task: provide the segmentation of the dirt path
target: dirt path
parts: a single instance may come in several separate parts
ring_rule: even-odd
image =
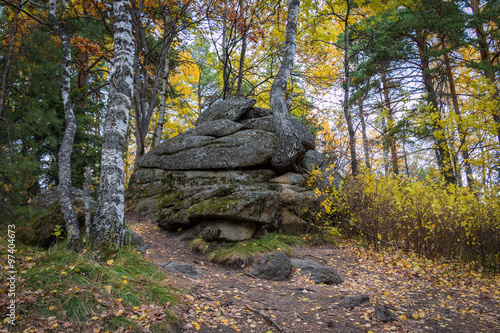
[[[150,245],[147,255],[154,263],[179,262],[193,264],[205,273],[202,278],[195,280],[178,275],[179,283],[190,290],[186,300],[190,307],[178,315],[184,320],[183,331],[218,332],[387,332],[500,332],[500,277],[484,278],[472,272],[460,272],[445,264],[431,263],[396,252],[390,253],[378,253],[352,247],[349,243],[339,247],[294,247],[294,257],[336,267],[344,281],[341,285],[333,286],[315,284],[297,271],[293,273],[291,280],[275,282],[257,279],[248,276],[249,267],[232,268],[208,262],[206,257],[193,253],[181,243],[177,235],[162,230],[140,215],[128,214],[128,222]],[[352,309],[344,309],[337,305],[343,298],[365,294],[370,297],[370,301]],[[397,316],[398,320],[384,324],[375,317],[375,304],[384,305]]]

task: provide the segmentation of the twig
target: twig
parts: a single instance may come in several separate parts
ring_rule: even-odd
[[[327,263],[327,261],[323,258],[318,257],[311,255],[307,254],[304,256],[312,257],[319,260],[323,260],[325,263],[326,265]]]
[[[317,291],[307,288],[288,288],[291,290],[301,290],[299,291],[305,290],[309,292],[315,292]]]
[[[267,321],[276,328],[279,332],[283,332],[283,329],[269,316],[256,309],[255,309],[248,305],[245,306],[250,310],[260,315]]]
[[[250,273],[243,272],[242,274],[243,274],[247,276],[251,277],[255,279],[256,279],[258,278],[254,275]]]

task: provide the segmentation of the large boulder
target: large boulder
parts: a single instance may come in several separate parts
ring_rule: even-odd
[[[276,154],[278,141],[271,110],[254,107],[255,101],[249,97],[219,101],[203,112],[195,123],[196,127],[164,142],[137,161],[137,167],[129,183],[127,196],[128,206],[134,206],[136,211],[147,214],[163,228],[174,231],[183,230],[185,239],[201,237],[226,241],[235,241],[266,234],[265,229],[270,230],[277,228],[299,231],[307,224],[302,218],[305,204],[313,207],[314,194],[305,187],[307,175],[295,172],[282,175],[271,167],[270,159]],[[300,136],[302,144],[308,150],[314,149],[314,137],[301,122],[295,119],[293,125],[295,133]]]
[[[158,148],[153,150],[138,161],[137,166],[147,168],[158,168],[168,170],[199,170],[233,168],[237,168],[268,164],[276,148],[276,137],[273,133],[260,130],[243,130],[226,136],[220,137],[204,136],[200,135],[186,136],[163,143]]]

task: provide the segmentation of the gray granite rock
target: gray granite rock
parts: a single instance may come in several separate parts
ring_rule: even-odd
[[[396,315],[390,311],[390,310],[383,306],[379,305],[378,304],[375,308],[375,310],[376,318],[381,321],[385,323],[388,322],[396,321],[397,319]]]
[[[348,297],[344,299],[338,304],[340,307],[347,308],[352,308],[357,307],[364,303],[369,301],[369,296],[364,294],[363,295]]]
[[[158,266],[172,273],[184,275],[194,279],[202,278],[204,275],[203,271],[195,266],[190,264],[185,263],[167,262],[169,263],[159,264]]]
[[[201,113],[201,114],[195,123],[196,127],[204,122],[222,119],[227,119],[232,121],[236,121],[240,119],[244,113],[251,109],[256,102],[253,98],[244,97],[242,98],[231,98],[229,99],[216,101],[214,104]]]
[[[314,262],[298,259],[292,259],[291,262],[296,268],[300,268],[302,274],[307,276],[316,283],[333,284],[339,284],[343,282],[340,276],[333,267],[322,266]]]
[[[277,251],[272,253],[266,254],[260,258],[251,270],[251,274],[262,279],[280,281],[289,279],[291,276],[291,265],[290,261],[288,257],[285,253],[280,251]]]

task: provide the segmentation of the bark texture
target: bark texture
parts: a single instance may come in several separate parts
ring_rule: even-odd
[[[426,92],[427,92],[427,100],[431,108],[432,125],[434,141],[434,147],[436,154],[437,162],[440,172],[448,184],[456,184],[456,178],[453,171],[454,169],[450,154],[450,151],[445,131],[441,123],[441,115],[438,107],[437,98],[432,77],[430,73],[430,62],[427,48],[426,37],[420,32],[418,32],[416,40],[419,52],[422,75]]]
[[[114,66],[110,81],[110,87],[108,103],[108,109],[104,125],[102,152],[100,186],[98,208],[91,229],[91,241],[94,247],[118,247],[123,245],[125,233],[124,210],[124,153],[126,146],[126,135],[133,94],[133,54],[132,25],[129,0],[115,0],[113,4]]]
[[[494,63],[492,56],[490,52],[490,48],[489,44],[487,40],[486,33],[482,24],[478,24],[476,28],[476,34],[479,46],[480,51],[481,61],[486,65],[491,68]],[[494,120],[496,124],[497,132],[497,137],[500,144],[500,110],[497,108],[492,110],[492,115]],[[481,12],[480,4],[479,0],[471,0],[470,4],[474,15],[479,15]],[[493,70],[488,70],[488,69],[483,72],[488,79],[491,84],[494,85],[497,83],[497,79],[495,75]],[[493,96],[494,100],[500,101],[500,89],[497,88]]]
[[[349,108],[349,94],[350,80],[349,57],[349,47],[350,43],[349,28],[349,18],[351,9],[353,4],[352,1],[346,1],[347,5],[347,11],[344,20],[344,65],[343,63],[344,71],[344,93],[343,110],[346,123],[348,129],[349,141],[349,146],[351,161],[351,168],[353,177],[356,177],[358,170],[358,161],[356,151],[356,141],[354,125],[353,124],[351,112]]]
[[[300,4],[300,0],[288,0],[288,10],[286,36],[284,54],[280,69],[272,85],[270,96],[270,102],[274,117],[275,124],[279,141],[279,146],[277,154],[272,157],[271,163],[276,170],[283,172],[299,169],[297,165],[303,157],[306,151],[301,139],[293,130],[293,126],[291,117],[287,111],[287,104],[284,98],[287,82],[291,74],[296,48],[297,21]]]
[[[74,139],[76,131],[76,124],[70,92],[71,84],[70,80],[71,76],[71,42],[68,34],[59,23],[56,14],[56,0],[50,0],[49,5],[49,23],[61,39],[63,51],[63,58],[61,63],[62,73],[62,82],[61,89],[66,125],[64,136],[58,154],[59,179],[60,201],[61,211],[64,217],[68,238],[68,245],[71,250],[79,251],[83,246],[82,240],[76,214],[71,197],[71,157]]]

